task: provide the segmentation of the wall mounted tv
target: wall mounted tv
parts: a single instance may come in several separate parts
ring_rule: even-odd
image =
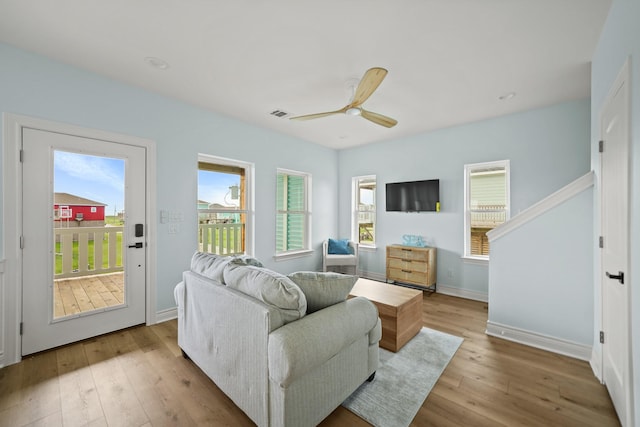
[[[386,211],[417,212],[436,211],[440,211],[439,194],[439,179],[433,179],[431,180],[426,180],[406,182],[390,183],[386,183]]]

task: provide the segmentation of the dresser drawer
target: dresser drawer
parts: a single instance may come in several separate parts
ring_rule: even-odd
[[[398,258],[413,261],[419,261],[428,262],[428,252],[423,250],[414,250],[410,248],[392,247],[388,247],[388,258]]]
[[[386,249],[386,277],[388,281],[397,282],[402,282],[427,288],[431,288],[434,292],[437,278],[436,269],[436,248],[432,247],[414,247],[399,245],[389,245]]]
[[[427,284],[427,272],[418,272],[409,270],[405,270],[396,268],[388,268],[388,279],[390,280],[404,282],[420,284]]]
[[[416,272],[426,273],[428,270],[428,264],[421,260],[414,260],[403,258],[388,258],[388,267],[393,269],[406,270]]]

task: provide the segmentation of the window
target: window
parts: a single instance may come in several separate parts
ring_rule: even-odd
[[[375,247],[376,241],[376,175],[353,177],[352,180],[352,240],[358,242],[363,246]]]
[[[198,231],[198,250],[221,255],[246,254],[252,255],[252,213],[250,192],[251,174],[254,166],[247,163],[203,155],[200,155],[198,165],[198,181],[197,208],[199,224]]]
[[[509,160],[465,165],[465,257],[479,259],[489,259],[489,244],[486,233],[509,219],[510,205],[509,172]]]
[[[276,207],[276,256],[292,254],[310,250],[310,218],[311,214],[310,201],[310,187],[311,175],[304,173],[278,169],[277,174]]]

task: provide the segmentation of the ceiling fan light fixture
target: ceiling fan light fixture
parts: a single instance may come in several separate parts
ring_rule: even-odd
[[[362,110],[361,109],[356,107],[351,107],[353,108],[350,108],[345,111],[345,114],[352,116],[359,116],[362,114]]]

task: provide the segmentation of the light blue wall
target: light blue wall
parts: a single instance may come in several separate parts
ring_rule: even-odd
[[[489,298],[489,322],[591,347],[593,342],[593,293],[592,250],[594,243],[592,232],[593,222],[593,190],[592,187],[490,243],[492,260],[490,267],[491,286]]]
[[[183,212],[185,220],[177,234],[169,234],[167,225],[158,223],[157,296],[157,310],[175,307],[172,290],[181,277],[181,272],[188,268],[190,257],[197,247],[197,214],[196,210],[197,154],[203,153],[255,163],[255,226],[255,255],[269,267],[285,273],[297,270],[315,270],[321,266],[320,243],[326,236],[335,234],[337,229],[337,201],[335,196],[338,172],[336,151],[266,130],[133,87],[5,45],[0,44],[0,112],[8,112],[151,139],[157,142],[157,209]],[[312,173],[313,183],[313,246],[316,250],[312,256],[279,262],[273,260],[275,245],[275,193],[276,171],[278,167]]]
[[[631,301],[630,305],[633,385],[635,417],[636,426],[640,421],[640,288],[640,280],[636,279],[640,270],[640,23],[640,2],[636,0],[614,0],[600,38],[592,63],[592,108],[591,113],[592,133],[591,156],[594,171],[599,172],[599,156],[597,152],[597,142],[601,134],[600,125],[600,116],[606,97],[625,61],[630,58],[631,82],[631,129],[630,226],[630,282]],[[596,285],[595,292],[596,327],[594,333],[600,329],[600,288]],[[595,236],[599,235],[600,229],[599,205],[596,204],[594,219]],[[599,256],[596,251],[594,255],[595,277],[600,277]],[[601,354],[601,347],[594,338],[596,354]]]
[[[511,201],[512,215],[526,208],[590,171],[589,146],[589,100],[580,100],[431,132],[412,137],[339,151],[339,230],[341,236],[350,236],[350,183],[353,176],[377,174],[378,223],[377,228],[377,252],[362,252],[362,271],[385,277],[385,245],[402,242],[402,234],[420,234],[438,249],[438,284],[486,296],[488,287],[487,266],[463,263],[463,170],[465,164],[509,159],[511,163]],[[385,182],[440,178],[442,211],[438,213],[388,213],[384,211]]]

